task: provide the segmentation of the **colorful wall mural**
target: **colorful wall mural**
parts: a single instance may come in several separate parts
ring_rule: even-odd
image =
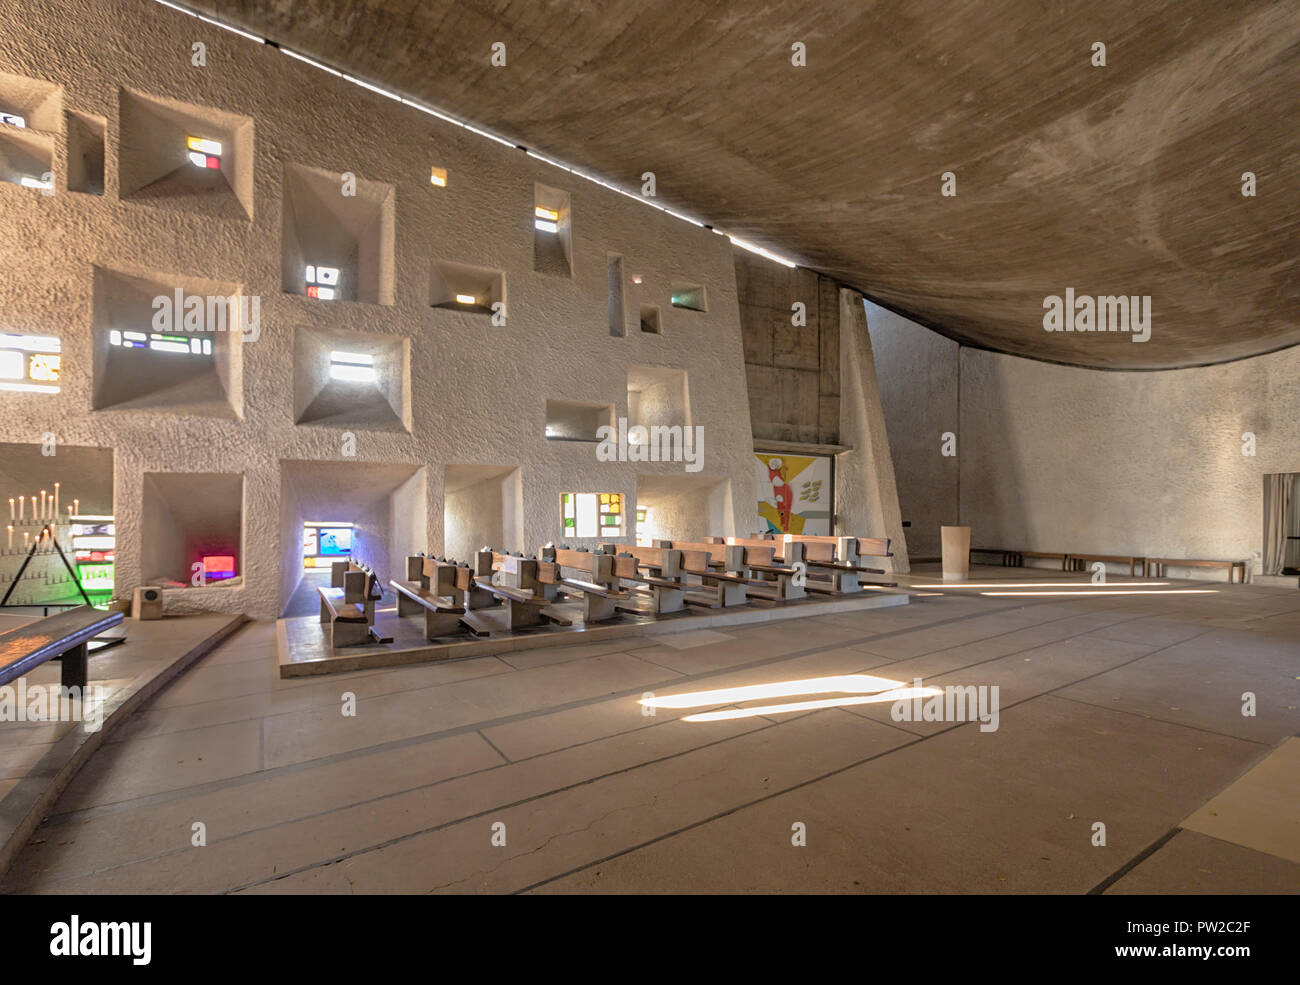
[[[759,530],[763,532],[820,535],[832,535],[833,505],[832,457],[826,456],[808,456],[760,452],[755,455],[755,471],[758,506]]]

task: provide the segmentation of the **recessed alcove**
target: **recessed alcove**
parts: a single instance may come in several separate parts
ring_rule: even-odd
[[[545,437],[549,440],[593,442],[599,441],[598,429],[602,426],[614,426],[614,407],[610,404],[548,399],[546,405]]]
[[[244,297],[241,285],[187,276],[116,271],[96,266],[93,277],[92,360],[94,410],[144,410],[202,416],[235,418],[242,415],[242,353],[244,344],[255,344],[260,331],[260,300]],[[179,316],[164,320],[164,314],[176,315],[177,291],[182,302]]]
[[[104,118],[69,110],[65,115],[67,142],[67,187],[69,191],[94,195],[103,195],[105,186],[105,144],[106,122]]]
[[[282,290],[288,294],[308,295],[308,267],[337,270],[337,282],[331,284],[332,300],[314,302],[324,304],[349,301],[388,305],[394,303],[394,246],[395,190],[392,185],[356,178],[345,186],[342,174],[290,163],[284,168],[282,210]],[[342,194],[346,189],[356,194]]]
[[[642,304],[640,308],[639,320],[641,333],[661,335],[660,318],[660,310],[658,306]]]
[[[608,258],[608,312],[609,332],[612,337],[626,337],[626,298],[623,256],[611,254]]]
[[[60,87],[46,81],[0,72],[0,114],[22,118],[24,128],[51,134],[59,132],[62,95]],[[11,126],[0,122],[0,127]]]
[[[114,455],[112,449],[59,443],[53,456],[48,446],[37,443],[0,443],[0,509],[9,509],[0,531],[0,597],[11,590],[8,606],[78,603],[82,600],[81,587],[97,605],[113,595],[115,551],[113,520]],[[68,564],[46,544],[28,559],[28,550],[39,539],[42,527],[51,521]],[[38,497],[43,490],[47,495],[43,501]]]
[[[655,540],[675,540],[698,541],[707,536],[732,536],[732,496],[730,479],[699,473],[678,474],[642,474],[637,476],[636,507],[638,513],[645,510],[645,519],[637,521],[636,536],[648,544]]]
[[[678,282],[672,282],[671,287],[671,305],[676,308],[701,312],[707,312],[707,300],[705,287],[701,285]]]
[[[572,218],[569,192],[536,182],[533,221],[534,243],[534,269],[540,273],[565,277],[572,277]]]
[[[51,135],[28,129],[0,125],[0,180],[29,188],[48,191],[53,189],[54,139]]]
[[[55,148],[55,140],[61,128],[62,92],[59,86],[44,81],[0,72],[0,180],[37,190],[52,191]]]
[[[244,555],[243,534],[243,476],[236,473],[185,473],[145,472],[141,505],[141,572],[147,584],[160,584],[164,587],[192,587],[196,564],[202,565],[207,587],[239,583],[242,579]],[[234,559],[229,568],[222,559]]]
[[[523,538],[522,474],[520,468],[512,466],[448,464],[444,472],[444,556],[463,561],[471,560],[474,553],[486,544],[499,551],[520,551],[526,549]]]
[[[410,425],[410,341],[405,337],[315,328],[299,327],[295,332],[294,352],[295,422],[300,425],[359,428],[386,431],[407,431]]]
[[[506,279],[503,271],[448,261],[436,260],[431,264],[430,283],[430,305],[435,308],[489,315],[493,314],[493,305],[500,302],[504,308],[506,301]]]
[[[254,125],[251,118],[208,107],[121,89],[119,93],[119,133],[118,166],[119,193],[123,200],[186,210],[226,219],[250,219],[253,214],[253,155]]]
[[[691,423],[687,372],[683,370],[667,367],[634,364],[629,366],[627,387],[629,427],[674,426],[689,427]]]
[[[299,584],[329,584],[327,570],[303,574],[303,524],[324,521],[352,524],[350,557],[375,569],[385,587],[392,578],[405,579],[405,556],[428,549],[428,504],[427,467],[421,465],[383,462],[281,460],[280,529],[281,610],[287,606]],[[318,601],[311,590],[306,610],[314,612]]]

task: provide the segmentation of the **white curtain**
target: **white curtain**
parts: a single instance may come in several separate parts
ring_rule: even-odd
[[[1264,536],[1262,573],[1266,575],[1280,575],[1286,562],[1288,543],[1287,536],[1296,520],[1293,488],[1295,475],[1282,473],[1264,475]]]

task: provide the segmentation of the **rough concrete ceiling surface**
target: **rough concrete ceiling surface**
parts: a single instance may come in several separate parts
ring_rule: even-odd
[[[982,0],[958,4],[896,0],[724,2],[430,0],[197,0],[206,12],[635,190],[644,171],[655,172],[659,200],[847,282],[880,302],[964,342],[1041,359],[1123,369],[1183,366],[1235,359],[1300,343],[1297,231],[1300,222],[1300,2],[1204,0]],[[1151,338],[1137,345],[1130,334],[1048,333],[1043,328],[1044,298],[1075,294],[1151,296]],[[956,174],[956,196],[940,195],[942,173]],[[492,43],[506,43],[506,66],[491,65]],[[1242,174],[1257,175],[1256,196],[1242,195]],[[792,65],[793,43],[806,45],[806,66]],[[1093,65],[1097,41],[1106,44],[1104,68]]]

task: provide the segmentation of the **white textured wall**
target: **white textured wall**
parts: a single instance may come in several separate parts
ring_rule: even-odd
[[[943,433],[958,432],[957,343],[867,300],[865,307],[895,470],[902,520],[912,523],[906,532],[911,557],[939,555],[941,523],[957,523],[958,458],[940,455]]]
[[[1213,367],[1155,372],[1112,372],[1065,367],[962,347],[960,351],[960,514],[976,545],[1030,549],[1198,558],[1249,559],[1257,572],[1262,545],[1262,477],[1265,473],[1300,471],[1300,347]],[[932,534],[955,513],[948,461],[941,459],[938,436],[949,424],[958,384],[950,343],[903,319],[877,315],[872,321],[872,338],[898,474],[903,515],[914,522],[908,537]],[[1248,430],[1256,434],[1257,456],[1243,457],[1241,435]],[[1181,570],[1196,577],[1223,577],[1216,572]]]
[[[887,570],[898,573],[910,572],[909,544],[904,533],[887,422],[878,385],[879,374],[875,362],[863,297],[853,290],[839,290],[840,440],[853,450],[837,455],[835,473],[836,533],[890,538],[892,557],[885,564]]]
[[[0,69],[62,86],[63,107],[107,118],[106,194],[100,197],[68,193],[60,139],[54,196],[0,183],[0,330],[59,335],[64,340],[65,370],[61,395],[0,394],[0,440],[32,444],[51,428],[64,443],[114,448],[119,593],[141,581],[140,492],[145,471],[241,472],[245,475],[244,587],[173,593],[168,607],[201,606],[275,616],[294,578],[300,509],[281,500],[280,460],[341,460],[342,428],[294,426],[294,331],[297,326],[410,338],[411,432],[356,430],[356,461],[427,466],[427,544],[391,544],[394,559],[418,548],[442,552],[444,464],[521,465],[520,539],[531,546],[558,538],[561,491],[623,492],[634,510],[637,474],[680,474],[676,463],[598,463],[592,444],[544,441],[544,410],[547,397],[609,403],[626,415],[628,364],[673,366],[689,372],[691,420],[707,429],[705,471],[730,481],[745,515],[738,528],[751,526],[752,446],[731,248],[726,238],[668,217],[504,147],[320,72],[270,49],[143,0],[57,0],[0,7]],[[262,338],[242,347],[243,419],[228,420],[140,410],[91,411],[92,270],[94,264],[117,270],[229,281],[262,298]],[[281,292],[281,186],[286,164],[343,172],[395,187],[394,305],[316,302]],[[118,198],[119,87],[249,117],[253,119],[252,221],[194,214],[154,200],[147,204]],[[504,328],[484,318],[428,307],[430,266],[434,258],[505,270],[510,319]],[[571,194],[573,279],[534,274],[532,210],[538,180]],[[663,335],[608,335],[607,254],[624,255],[628,312],[647,302],[660,305]],[[710,298],[708,314],[671,308],[672,280],[703,284]],[[192,42],[207,44],[207,67],[191,66]],[[448,188],[429,184],[431,165],[448,168]]]
[[[446,556],[463,561],[472,561],[475,552],[485,545],[491,545],[500,550],[519,550],[519,545],[505,543],[503,500],[503,478],[491,477],[445,496],[444,552]]]

